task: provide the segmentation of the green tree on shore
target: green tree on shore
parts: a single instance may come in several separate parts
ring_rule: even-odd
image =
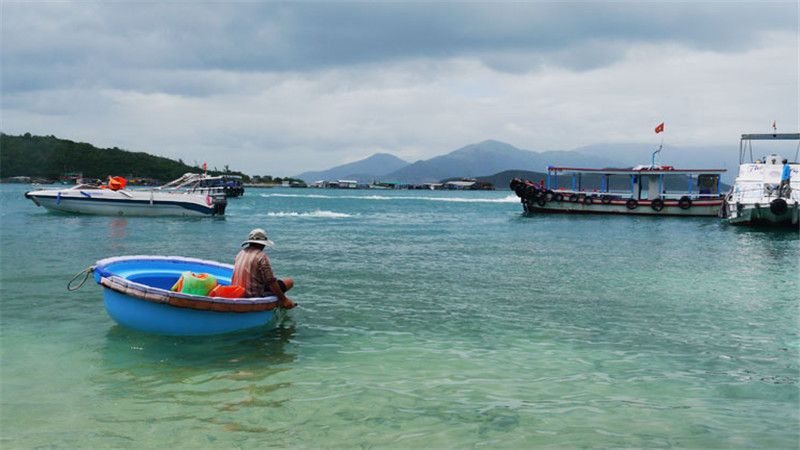
[[[176,161],[168,158],[150,155],[143,152],[130,152],[116,147],[103,149],[87,143],[78,143],[53,136],[34,136],[29,133],[19,136],[13,136],[2,133],[0,137],[0,177],[5,178],[23,176],[55,180],[66,173],[82,173],[84,177],[104,180],[107,176],[141,177],[159,180],[163,182],[175,179],[188,172],[201,173],[202,169],[199,165],[191,166],[186,164],[181,160]],[[226,164],[224,174],[241,175],[244,181],[249,181],[249,177],[241,172],[230,171]],[[209,171],[212,176],[224,173]]]

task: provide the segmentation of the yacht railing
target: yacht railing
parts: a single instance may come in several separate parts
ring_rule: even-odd
[[[765,184],[760,187],[753,186],[751,187],[738,188],[731,193],[731,199],[764,199],[768,201],[778,198],[778,184]],[[784,195],[782,198],[789,200],[795,200],[800,201],[800,189],[790,189],[788,196]]]
[[[166,191],[175,193],[178,192],[190,192],[196,189],[202,180],[207,176],[204,175],[191,173],[187,173],[177,179],[158,187],[151,188],[145,190]]]

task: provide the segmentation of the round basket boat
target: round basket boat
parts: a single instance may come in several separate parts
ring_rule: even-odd
[[[103,287],[105,307],[109,315],[120,325],[142,332],[169,335],[211,335],[231,332],[264,325],[271,320],[278,303],[277,297],[247,298],[228,298],[203,296],[174,292],[170,290],[184,272],[204,273],[213,275],[221,285],[229,285],[233,271],[233,265],[192,258],[165,256],[126,256],[103,259],[97,262],[94,268],[94,280]]]

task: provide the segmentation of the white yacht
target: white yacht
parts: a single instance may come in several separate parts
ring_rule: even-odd
[[[769,226],[780,226],[797,227],[800,222],[800,164],[797,159],[800,148],[800,133],[776,133],[772,134],[745,134],[741,136],[739,155],[739,171],[733,187],[726,197],[721,216],[727,219],[731,225]],[[799,141],[793,162],[788,162],[791,170],[790,190],[778,193],[785,157],[778,154],[753,158],[753,141]]]

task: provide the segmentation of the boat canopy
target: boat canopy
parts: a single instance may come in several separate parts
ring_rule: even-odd
[[[565,173],[572,173],[577,174],[581,173],[596,174],[619,175],[689,175],[716,174],[723,174],[727,169],[675,169],[670,166],[661,166],[661,168],[650,169],[649,166],[643,168],[621,169],[593,169],[565,167],[559,167],[547,166],[548,174]]]
[[[648,166],[639,166],[629,169],[594,169],[548,166],[547,171],[547,189],[554,190],[558,189],[568,193],[582,193],[588,189],[595,193],[608,194],[612,193],[637,199],[642,198],[649,199],[679,197],[686,195],[698,198],[715,198],[721,195],[722,185],[720,176],[727,169],[675,169],[671,166],[657,166],[653,169]],[[568,177],[570,187],[559,187],[559,175]],[[680,188],[676,191],[674,184],[668,180],[684,181],[686,189]],[[612,178],[617,179],[623,177],[629,180],[625,184],[615,183],[616,187],[612,188]],[[668,193],[668,185],[672,186]],[[618,190],[624,186],[625,190]]]
[[[799,142],[795,154],[795,162],[797,162],[798,156],[798,152],[800,152],[800,133],[774,133],[772,134],[742,134],[740,142],[739,161],[740,165],[745,164],[745,157],[749,150],[750,162],[754,162],[752,150],[752,141],[788,141],[795,140]]]
[[[742,134],[741,140],[800,140],[800,133],[777,133],[775,134]]]

